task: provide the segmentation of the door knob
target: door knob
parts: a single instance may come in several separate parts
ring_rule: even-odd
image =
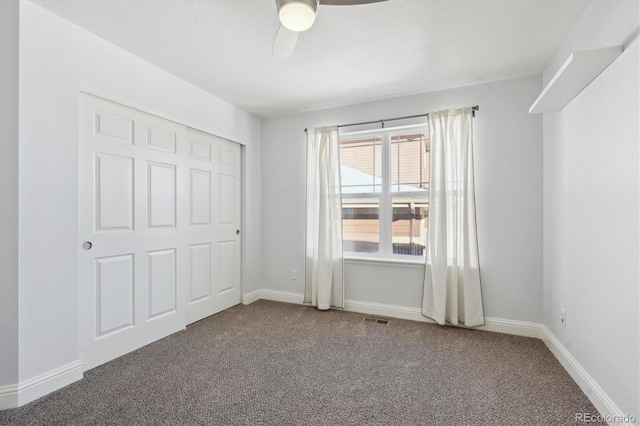
[[[236,235],[239,235],[240,231],[241,230],[236,230]]]
[[[92,247],[92,243],[90,241],[86,241],[82,244],[82,248],[85,250],[90,250]]]

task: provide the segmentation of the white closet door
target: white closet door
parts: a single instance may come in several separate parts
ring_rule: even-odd
[[[187,322],[191,323],[240,303],[241,295],[240,287],[241,277],[241,220],[241,152],[239,144],[211,135],[188,129],[189,157],[190,207],[188,233],[189,255],[189,290],[187,316]]]
[[[187,222],[188,192],[186,129],[181,125],[83,93],[80,99],[80,168],[79,243],[83,246],[79,251],[81,353],[84,369],[89,369],[182,329],[186,323],[186,277],[188,270],[186,236],[183,230]]]

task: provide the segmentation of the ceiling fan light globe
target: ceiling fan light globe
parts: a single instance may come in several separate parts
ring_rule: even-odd
[[[278,13],[280,20],[283,26],[292,31],[300,32],[309,29],[314,23],[316,15],[315,0],[311,2],[299,1],[290,1],[280,5]]]

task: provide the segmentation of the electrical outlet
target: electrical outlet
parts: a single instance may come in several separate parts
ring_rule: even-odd
[[[563,308],[561,308],[560,311],[560,320],[564,328],[565,326],[566,328],[566,310]]]
[[[299,279],[297,277],[297,271],[296,269],[292,269],[291,272],[291,280],[295,280]]]

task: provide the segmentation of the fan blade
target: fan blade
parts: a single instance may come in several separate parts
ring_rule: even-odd
[[[319,5],[338,6],[348,6],[368,4],[381,2],[389,0],[319,0]]]
[[[291,57],[297,43],[299,32],[292,31],[288,29],[281,24],[275,38],[272,50],[272,59],[287,59]]]

